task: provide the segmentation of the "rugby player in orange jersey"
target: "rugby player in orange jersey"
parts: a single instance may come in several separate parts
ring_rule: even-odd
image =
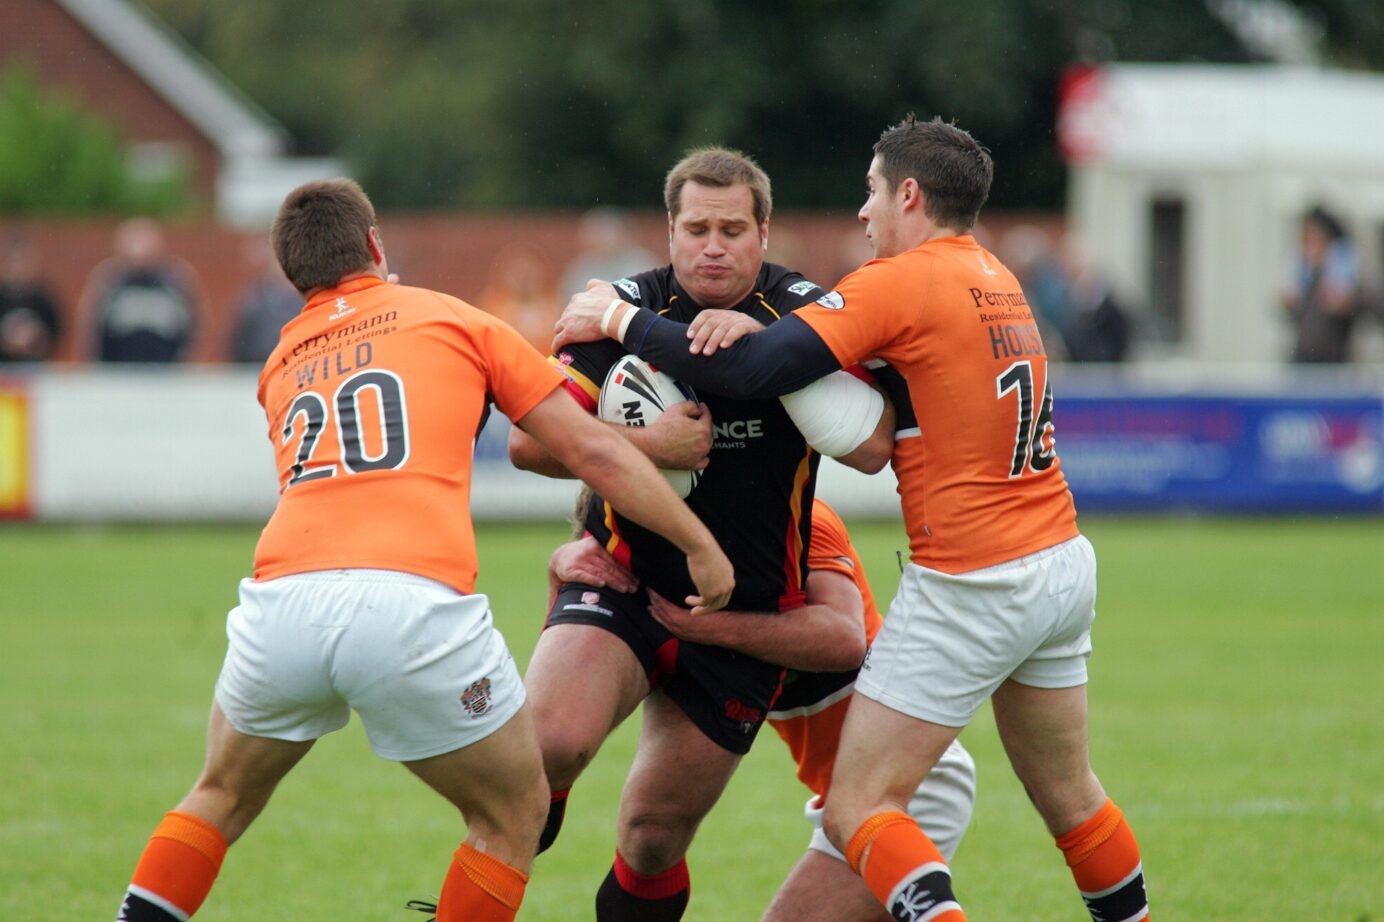
[[[882,623],[862,564],[838,515],[818,498],[813,505],[806,606],[782,613],[758,613],[752,618],[727,610],[696,615],[652,593],[651,613],[678,638],[732,649],[781,663],[790,669],[783,692],[767,719],[790,749],[801,781],[813,792],[805,812],[814,829],[807,852],[795,865],[766,910],[760,922],[878,922],[890,918],[822,832],[822,816],[832,768],[859,663]],[[975,799],[975,764],[958,739],[918,787],[907,809],[948,860],[957,848],[969,822]],[[635,580],[589,536],[560,547],[549,560],[552,585],[572,580],[633,586]],[[900,426],[913,426],[907,407],[896,403]]]
[[[448,295],[391,284],[370,200],[350,179],[308,183],[287,195],[271,236],[280,266],[308,303],[286,327],[260,376],[259,391],[280,476],[281,497],[255,551],[254,578],[240,583],[240,605],[227,616],[228,650],[212,704],[205,768],[188,796],[155,828],[117,917],[126,922],[183,922],[195,913],[211,889],[227,849],[263,809],[276,785],[322,736],[345,725],[352,709],[359,713],[375,753],[401,763],[460,810],[468,830],[447,871],[436,910],[440,922],[508,922],[517,912],[548,806],[548,791],[524,687],[483,595],[473,591],[478,566],[469,509],[473,444],[491,401],[629,517],[657,531],[685,552],[701,610],[720,607],[735,585],[730,564],[708,532],[637,449],[580,410],[562,390],[563,376],[506,324]]]
[[[896,919],[964,920],[944,859],[902,808],[920,779],[988,698],[1010,762],[1062,852],[1091,916],[1104,922],[1146,919],[1149,913],[1139,850],[1134,834],[1090,767],[1086,686],[1096,586],[1094,552],[1078,531],[1073,501],[1056,453],[1047,357],[1029,304],[1013,275],[968,234],[988,193],[994,169],[987,151],[963,130],[936,119],[922,123],[911,117],[882,133],[866,176],[868,197],[859,213],[876,256],[814,304],[723,349],[724,339],[612,302],[613,288],[594,286],[573,298],[559,323],[556,344],[614,334],[633,352],[702,391],[754,396],[791,392],[847,363],[878,357],[904,376],[919,423],[917,464],[896,472],[912,554],[890,612],[862,667],[837,759],[825,821],[827,834]]]

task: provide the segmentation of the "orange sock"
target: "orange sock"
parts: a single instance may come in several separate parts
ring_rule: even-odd
[[[444,882],[437,909],[437,922],[513,922],[522,900],[528,876],[501,860],[475,849],[463,842],[454,854],[454,861]]]
[[[1150,918],[1138,844],[1122,813],[1112,800],[1107,800],[1097,813],[1075,829],[1057,838],[1055,843],[1063,851],[1079,890],[1093,919],[1115,922],[1136,922]]]
[[[895,811],[878,814],[867,820],[853,835],[845,853],[849,866],[862,877],[871,891],[897,920],[926,919],[930,922],[965,922],[965,916],[952,893],[950,873],[941,854],[912,817],[904,813]]]
[[[137,865],[119,919],[162,919],[185,920],[196,912],[207,896],[217,876],[227,849],[225,838],[213,824],[192,814],[170,810],[155,829]]]

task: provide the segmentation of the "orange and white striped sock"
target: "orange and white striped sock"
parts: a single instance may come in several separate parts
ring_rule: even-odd
[[[854,833],[844,854],[852,870],[861,875],[868,887],[895,919],[922,922],[965,922],[966,918],[952,892],[950,872],[935,844],[923,833],[913,818],[906,813],[892,811],[873,815]]]
[[[478,850],[463,842],[457,850],[442,889],[437,908],[437,922],[513,922],[522,901],[528,879],[527,875],[501,860]]]
[[[215,882],[228,846],[223,834],[208,821],[189,813],[170,811],[155,829],[138,863],[117,918],[119,922],[184,922],[198,910]]]
[[[1142,922],[1150,917],[1138,844],[1122,813],[1112,800],[1108,799],[1096,814],[1068,833],[1056,838],[1056,844],[1062,850],[1083,899],[1093,919],[1105,922]]]

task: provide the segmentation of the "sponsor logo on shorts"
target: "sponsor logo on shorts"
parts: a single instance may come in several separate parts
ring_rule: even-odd
[[[460,700],[463,707],[473,718],[478,718],[489,712],[492,706],[491,683],[487,676],[471,684],[460,696]]]
[[[724,713],[727,718],[740,723],[739,729],[742,733],[749,734],[762,720],[762,710],[748,706],[736,699],[728,699],[724,707]]]
[[[804,280],[789,286],[788,291],[795,295],[802,296],[820,287],[813,282]]]
[[[577,611],[592,612],[606,616],[613,616],[613,611],[607,608],[598,605],[586,603],[578,604],[570,604],[564,605],[562,610],[565,612],[570,611]]]
[[[643,298],[639,284],[627,278],[622,278],[613,283],[614,286],[629,295],[637,303]]]
[[[840,310],[844,308],[844,298],[836,291],[834,290],[820,297],[815,303],[825,308],[835,310]]]

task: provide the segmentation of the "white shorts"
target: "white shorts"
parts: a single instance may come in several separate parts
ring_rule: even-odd
[[[972,757],[959,741],[954,740],[916,790],[908,805],[908,812],[933,842],[947,861],[951,861],[970,822],[976,798],[976,769]],[[806,803],[804,813],[814,829],[808,847],[844,862],[844,856],[828,839],[823,829],[824,805],[815,796]]]
[[[1091,647],[1090,630],[1095,616],[1096,562],[1090,543],[1080,535],[1056,546],[988,568],[955,575],[908,564],[882,627],[865,657],[855,691],[904,714],[946,726],[963,727],[1006,678],[1039,688],[1065,688],[1085,684]]]
[[[405,573],[384,570],[352,569],[297,574],[263,582],[241,580],[240,603],[227,617],[228,650],[214,696],[234,728],[248,735],[295,741],[312,740],[346,725],[351,708],[359,713],[373,751],[388,760],[411,761],[439,755],[475,743],[501,728],[520,708],[526,696],[516,665],[492,619],[485,594],[464,595],[438,582]]]

